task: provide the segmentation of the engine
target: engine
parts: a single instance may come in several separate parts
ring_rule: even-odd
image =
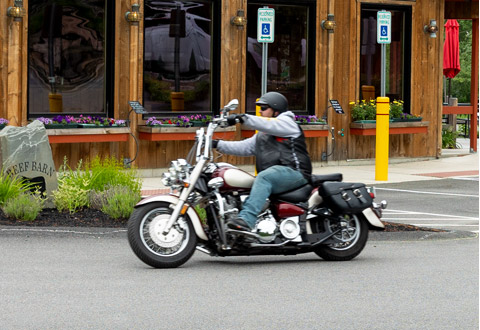
[[[252,232],[256,233],[258,238],[261,243],[271,243],[278,237],[284,240],[292,240],[299,239],[300,231],[299,221],[297,216],[285,218],[278,222],[271,213],[269,207],[269,202],[267,202],[259,216],[255,228]],[[226,222],[230,219],[238,216],[238,211],[242,208],[242,204],[249,195],[241,195],[235,196],[231,195],[227,195],[224,199],[225,218]]]

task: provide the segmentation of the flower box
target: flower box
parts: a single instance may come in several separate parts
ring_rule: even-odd
[[[98,127],[86,129],[78,128],[48,129],[47,133],[50,143],[69,143],[114,142],[127,142],[130,132],[129,127]]]
[[[393,135],[396,134],[411,134],[428,133],[429,122],[419,121],[412,121],[408,122],[389,122],[389,134]],[[376,123],[360,123],[354,122],[350,124],[350,134],[353,135],[369,136],[376,135]]]
[[[81,127],[79,125],[75,123],[69,124],[55,123],[51,123],[53,124],[44,124],[45,128],[48,129],[66,129],[77,128]]]
[[[422,121],[423,118],[421,117],[417,117],[413,118],[394,118],[390,121],[397,122],[415,122]]]
[[[314,137],[327,137],[329,133],[328,129],[328,125],[324,123],[317,123],[313,124],[311,123],[304,125],[300,125],[304,133],[305,137],[309,138]],[[253,136],[255,133],[255,131],[250,129],[245,126],[242,126],[242,129],[241,134],[242,138],[247,138]]]
[[[195,127],[177,127],[155,126],[146,126],[140,125],[138,127],[139,137],[141,140],[154,141],[163,141],[186,140],[195,140],[197,128]],[[233,139],[235,136],[235,126],[230,127],[217,129],[213,137],[215,139],[220,139],[224,140]]]

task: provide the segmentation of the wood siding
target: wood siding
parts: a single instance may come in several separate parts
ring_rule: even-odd
[[[445,7],[444,0],[387,0],[336,0],[316,0],[316,15],[315,68],[310,69],[310,74],[315,74],[315,114],[321,118],[326,112],[329,124],[334,127],[335,145],[330,137],[307,138],[307,144],[313,161],[322,162],[322,152],[329,155],[328,161],[339,161],[349,159],[375,158],[375,137],[349,134],[350,117],[349,102],[359,99],[360,19],[361,4],[368,3],[410,6],[412,10],[412,46],[411,69],[411,111],[429,122],[428,134],[407,134],[390,136],[390,157],[435,157],[441,154],[442,70],[443,24],[438,24],[440,29],[437,38],[431,38],[423,32],[423,27],[431,18],[443,23]],[[133,136],[126,142],[113,142],[66,144],[52,144],[55,165],[62,165],[65,155],[73,165],[79,160],[97,156],[112,155],[121,158],[135,159],[134,165],[140,168],[154,168],[167,166],[170,160],[185,156],[193,141],[152,141],[138,140],[137,124],[145,123],[141,116],[130,112],[128,101],[135,100],[142,102],[143,74],[143,22],[136,26],[132,25],[125,20],[125,12],[130,11],[132,3],[139,3],[143,15],[143,1],[129,0],[118,0],[115,7],[116,25],[115,31],[114,102],[114,118],[131,120],[132,133],[138,141],[138,148]],[[27,125],[27,16],[19,23],[6,16],[7,4],[0,7],[0,41],[2,46],[0,54],[0,117],[8,118],[12,125]],[[240,103],[238,113],[245,113],[246,47],[246,29],[240,30],[230,24],[231,17],[235,16],[237,9],[247,10],[247,0],[221,1],[221,17],[220,104],[226,104],[230,99],[237,98]],[[327,18],[327,14],[334,14],[336,23],[335,33],[331,34],[321,28],[321,21]],[[253,156],[247,158],[224,156],[218,160],[242,164],[254,164]],[[337,99],[346,111],[345,115],[336,114],[329,105],[329,99]],[[241,139],[241,132],[238,126],[235,139]],[[28,0],[24,0],[24,7],[28,10]],[[343,128],[345,136],[337,134]],[[13,6],[13,0],[8,0],[8,5]]]

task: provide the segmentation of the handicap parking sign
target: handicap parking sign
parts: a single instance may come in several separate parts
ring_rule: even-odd
[[[382,44],[390,44],[391,42],[391,12],[387,11],[378,11],[377,14],[377,43]]]
[[[261,43],[274,43],[274,26],[275,12],[273,8],[264,8],[258,8],[257,32],[257,41]]]

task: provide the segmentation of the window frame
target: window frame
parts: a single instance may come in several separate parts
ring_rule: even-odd
[[[412,16],[412,5],[398,5],[382,4],[362,3],[360,9],[361,12],[359,18],[361,24],[362,12],[364,9],[381,11],[379,10],[385,10],[389,11],[392,10],[401,11],[404,13],[403,54],[403,84],[402,82],[404,109],[404,113],[411,113],[411,88],[412,84],[411,80],[412,74],[411,70],[412,54],[412,25],[413,21]],[[361,76],[359,73],[358,90],[360,97],[361,95]],[[359,48],[359,60],[361,56],[361,51]],[[361,61],[360,60],[358,69],[360,74],[360,65]],[[359,32],[361,36],[361,27]],[[361,48],[361,41],[359,44]]]
[[[307,78],[305,79],[306,101],[306,109],[290,110],[297,115],[315,115],[315,101],[316,71],[315,67],[316,63],[316,45],[317,41],[316,36],[316,11],[317,5],[315,0],[299,0],[294,3],[286,0],[273,0],[269,1],[249,0],[247,4],[247,12],[249,5],[254,5],[265,6],[269,5],[286,6],[303,6],[307,7],[307,25],[306,23],[307,35],[306,39],[307,45],[307,58],[305,71]],[[245,94],[244,96],[246,105],[248,101],[247,89],[249,72],[246,72],[245,87]],[[245,44],[248,45],[248,32],[246,35]],[[254,114],[254,111],[247,111],[245,113]],[[253,109],[252,107],[247,105],[247,109]]]
[[[27,104],[27,119],[30,120],[41,117],[51,118],[60,115],[76,116],[85,115],[91,115],[105,117],[114,117],[114,94],[115,88],[114,84],[115,80],[114,72],[115,60],[115,23],[116,19],[115,14],[116,0],[105,0],[105,29],[104,34],[105,38],[104,63],[103,94],[103,112],[89,112],[87,108],[81,112],[70,112],[66,111],[58,112],[52,112],[30,113],[30,105],[32,101],[30,97],[30,65],[27,65],[27,88],[26,92]],[[30,35],[27,35],[27,59],[30,54]]]
[[[200,113],[193,110],[177,111],[171,111],[149,112],[143,115],[143,119],[154,116],[162,117],[166,118],[170,117],[196,115],[194,114],[217,115],[220,113],[220,103],[221,55],[221,42],[220,38],[221,34],[221,22],[222,18],[221,13],[221,0],[209,0],[212,8],[212,32],[210,48],[210,52],[211,56],[210,61],[210,107],[209,111],[201,112]],[[145,106],[145,70],[143,66],[142,71],[142,102]],[[145,48],[145,23],[143,26],[143,34],[144,38],[143,43],[143,62],[144,64]],[[175,0],[170,2],[175,3]],[[144,1],[144,7],[146,2]]]

